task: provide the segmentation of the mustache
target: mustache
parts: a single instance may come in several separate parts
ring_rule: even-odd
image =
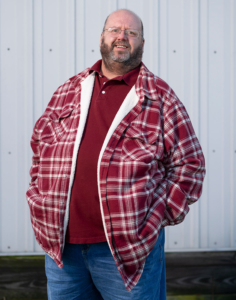
[[[120,41],[116,41],[112,43],[112,48],[116,47],[114,46],[122,45],[127,47],[130,48],[130,44],[126,42],[122,41],[124,42]]]

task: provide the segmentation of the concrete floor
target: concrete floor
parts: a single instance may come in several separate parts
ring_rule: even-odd
[[[236,300],[236,252],[205,252],[203,253],[194,252],[190,253],[166,253],[167,292],[167,300]],[[10,300],[17,299],[26,300],[47,299],[46,290],[46,279],[44,269],[44,257],[40,256],[26,257],[27,256],[15,257],[0,257],[0,300]]]
[[[229,299],[236,300],[236,252],[195,252],[190,253],[170,253],[166,254],[167,287],[168,300],[194,299],[198,300],[205,299],[224,300]],[[175,295],[182,295],[179,298]]]

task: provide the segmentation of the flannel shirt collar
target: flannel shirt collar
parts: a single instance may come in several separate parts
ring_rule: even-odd
[[[112,78],[114,80],[122,81],[122,80],[128,85],[131,87],[134,85],[137,79],[140,69],[141,63],[139,66],[134,69],[123,75]],[[103,76],[103,74],[101,72],[101,66],[102,60],[99,60],[90,68],[89,73],[90,74],[94,72],[97,72],[98,74]]]
[[[142,63],[141,62],[141,66],[138,78],[135,85],[136,91],[139,94],[142,101],[146,98],[151,99],[149,100],[155,101],[159,99],[159,97],[158,92],[156,86],[156,81],[158,78],[153,73],[148,70],[146,66]]]
[[[148,69],[144,64],[145,63],[141,62],[140,70],[135,84],[135,88],[136,92],[140,97],[140,102],[143,102],[145,98],[147,98],[153,101],[155,101],[159,99],[159,97],[158,92],[156,87],[156,83],[155,83],[158,78],[151,72]],[[96,64],[91,68],[88,68],[83,71],[69,79],[72,83],[76,89],[78,82],[82,81],[88,77],[89,75],[94,73],[95,71],[90,72],[92,71],[91,70]]]

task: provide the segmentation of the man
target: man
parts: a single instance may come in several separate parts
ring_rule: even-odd
[[[196,201],[200,195],[205,172],[203,155],[185,108],[168,85],[149,71],[141,61],[144,44],[142,23],[138,16],[131,11],[123,9],[113,12],[106,20],[100,41],[102,59],[92,67],[71,78],[56,91],[43,115],[36,123],[32,137],[31,145],[34,152],[33,163],[30,173],[32,178],[27,197],[30,209],[32,225],[37,240],[46,253],[46,273],[48,281],[48,299],[165,299],[164,227],[182,222],[189,209],[188,205]]]

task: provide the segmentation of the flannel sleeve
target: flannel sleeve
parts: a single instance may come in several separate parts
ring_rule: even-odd
[[[39,191],[38,186],[38,178],[40,162],[40,151],[41,135],[43,131],[49,120],[48,115],[52,113],[56,108],[61,106],[60,105],[61,99],[65,99],[64,98],[60,96],[62,86],[60,86],[53,95],[45,111],[42,116],[38,119],[34,127],[30,143],[33,152],[32,163],[30,170],[30,178],[31,176],[30,186],[27,191],[26,193],[27,201],[32,204],[33,204],[34,201],[39,200],[42,198]]]
[[[31,208],[31,206],[36,200],[40,200],[42,197],[40,194],[38,187],[38,177],[40,161],[40,138],[39,127],[41,122],[42,124],[42,116],[36,123],[33,132],[30,143],[33,151],[32,164],[30,170],[30,176],[31,178],[30,185],[26,193],[26,197],[28,202]],[[32,211],[31,213],[31,218],[32,216]]]
[[[184,106],[176,97],[173,101],[169,101],[168,104],[163,110],[163,123],[164,155],[163,164],[165,168],[165,175],[164,182],[161,184],[162,188],[160,189],[165,191],[165,196],[166,206],[162,222],[162,226],[170,225],[174,225],[182,222],[189,210],[189,205],[197,201],[201,194],[203,181],[205,174],[205,162],[202,150],[191,123],[190,119]]]

